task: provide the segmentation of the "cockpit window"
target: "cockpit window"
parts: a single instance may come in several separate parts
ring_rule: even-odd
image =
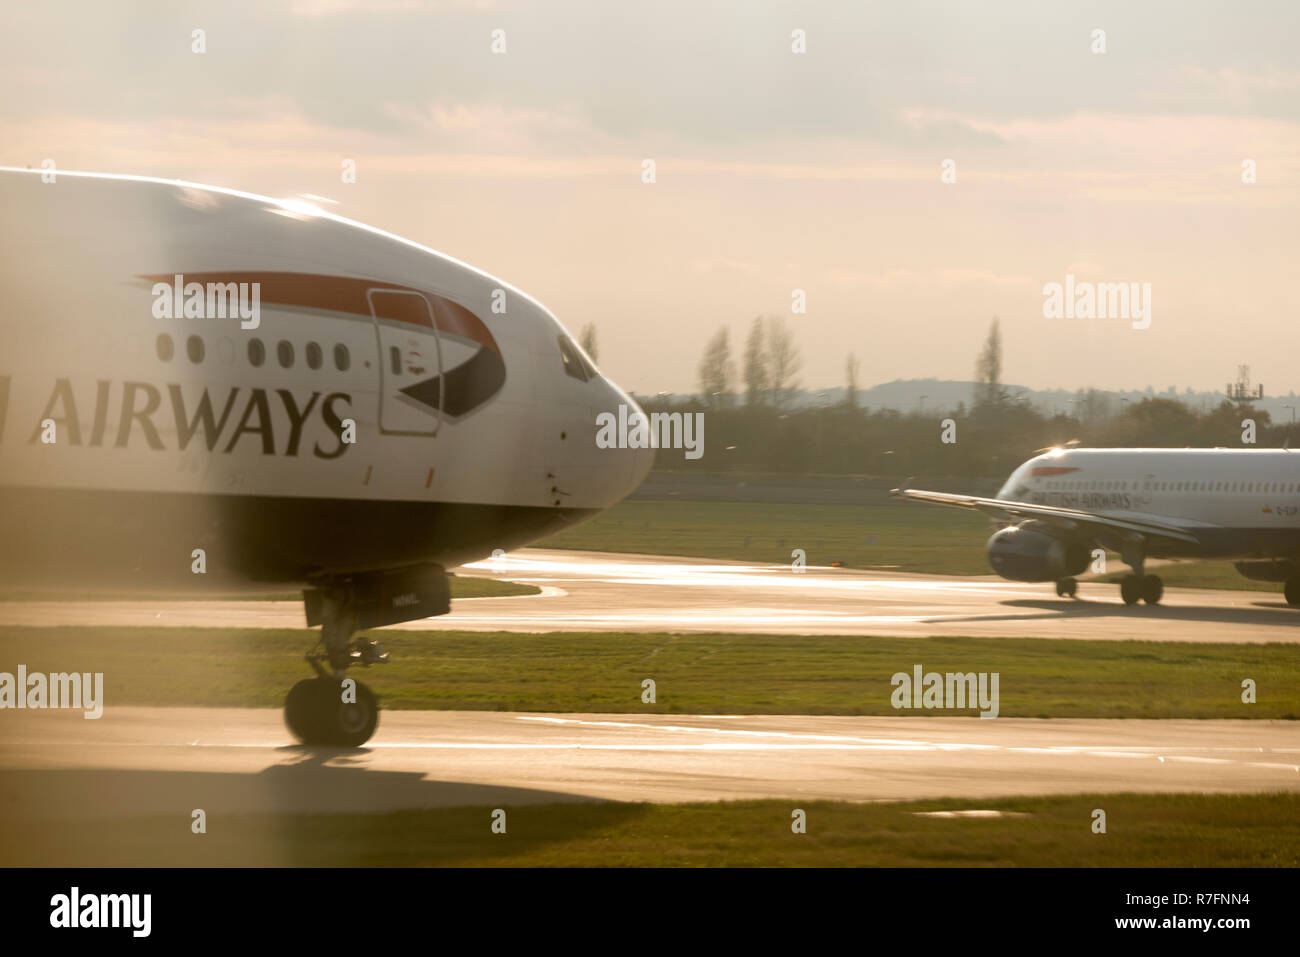
[[[584,382],[596,377],[597,373],[594,368],[568,336],[560,334],[558,341],[565,374]]]

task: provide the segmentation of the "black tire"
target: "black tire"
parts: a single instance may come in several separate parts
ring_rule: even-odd
[[[378,723],[378,702],[371,690],[359,681],[355,683],[355,702],[343,702],[343,682],[316,677],[300,681],[289,692],[285,705],[285,721],[290,732],[303,744],[311,746],[360,747],[373,735]]]
[[[1135,575],[1127,575],[1120,581],[1121,596],[1125,604],[1131,606],[1136,604],[1141,600],[1142,594],[1142,579]]]
[[[1284,584],[1284,596],[1289,605],[1296,606],[1300,606],[1300,578],[1291,578]]]
[[[292,687],[286,698],[284,709],[284,715],[287,728],[303,744],[325,744],[321,717],[323,709],[321,703],[324,696],[324,682],[319,678],[302,679]]]
[[[1159,603],[1163,596],[1163,583],[1161,577],[1154,575],[1148,575],[1141,578],[1142,586],[1141,591],[1143,600],[1150,605],[1155,605]]]
[[[344,703],[343,698],[343,686],[341,682],[328,682],[329,690],[322,697],[319,711],[326,743],[338,747],[359,747],[370,739],[377,727],[379,710],[377,699],[367,686],[355,681],[355,702]]]

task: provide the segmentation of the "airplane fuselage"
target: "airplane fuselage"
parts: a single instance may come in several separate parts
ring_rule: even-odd
[[[1162,542],[1154,546],[1152,553],[1167,556],[1290,558],[1300,557],[1300,452],[1256,449],[1068,449],[1053,451],[1030,460],[1018,467],[995,496],[1001,500],[1087,511],[1110,517],[1160,520],[1179,526],[1196,539],[1195,543]]]
[[[507,283],[432,250],[298,203],[170,181],[63,173],[46,183],[39,172],[0,171],[0,488],[0,580],[7,585],[203,590],[217,583],[239,587],[271,586],[422,562],[448,567],[521,545],[606,508],[641,482],[652,451],[600,448],[595,443],[597,414],[636,404],[580,357],[562,326],[541,304]],[[203,552],[204,578],[195,577],[195,550]]]

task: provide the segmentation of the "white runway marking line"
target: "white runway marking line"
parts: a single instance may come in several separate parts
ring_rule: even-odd
[[[1155,758],[1159,763],[1174,762],[1241,766],[1300,772],[1300,766],[1268,762],[1256,762],[1185,755],[1165,755],[1153,753],[1157,748],[1126,752],[1095,751],[1070,747],[1052,748],[1015,748],[984,744],[937,742],[901,743],[859,743],[851,741],[832,740],[818,743],[753,742],[673,743],[669,744],[641,743],[622,744],[565,742],[545,743],[503,742],[369,742],[365,749],[400,750],[533,751],[706,752],[822,751],[899,752],[1019,752],[1061,757],[1077,756],[1123,758]],[[222,749],[280,750],[286,745],[245,742],[205,743],[192,741],[191,747]],[[678,730],[710,730],[682,728]]]
[[[736,622],[747,624],[759,622],[764,624],[803,625],[811,623],[860,624],[888,624],[901,623],[922,624],[969,617],[963,614],[937,615],[874,616],[796,613],[776,615],[764,615],[760,613],[740,615],[686,615],[670,616],[659,614],[637,615],[547,615],[544,612],[528,616],[460,615],[451,614],[422,620],[427,621],[490,623],[519,623],[538,624],[573,623],[577,624],[597,622],[635,624],[653,623],[674,624],[726,624]]]
[[[519,715],[516,720],[563,724],[573,724],[594,727],[607,727],[709,733],[721,735],[735,735],[809,739],[827,742],[849,743],[873,746],[879,745],[904,746],[930,746],[929,742],[905,739],[864,738],[856,736],[740,729],[727,729],[605,720],[606,721]],[[982,745],[982,748],[995,747]]]
[[[985,809],[971,809],[967,810],[912,812],[916,816],[923,816],[941,818],[1019,818],[1031,816],[1028,813]]]
[[[364,749],[419,750],[578,750],[637,751],[774,751],[797,750],[891,751],[955,750],[924,745],[874,745],[843,743],[809,744],[755,743],[733,742],[723,743],[629,744],[553,743],[422,742],[412,743],[367,742]],[[284,744],[263,744],[248,742],[226,742],[222,743],[198,743],[194,746],[207,748],[280,749]],[[977,749],[989,746],[968,746]]]
[[[880,586],[919,591],[943,590],[975,593],[1039,593],[1016,583],[934,580],[859,578],[848,575],[871,575],[871,569],[850,569],[847,575],[829,566],[809,566],[804,573],[795,576],[787,565],[757,566],[742,565],[621,563],[613,562],[564,562],[550,559],[508,558],[471,563],[461,567],[506,574],[516,570],[566,576],[569,580],[610,584],[681,585],[747,587],[776,586],[786,588],[864,591]]]
[[[597,720],[539,715],[515,715],[513,719],[555,725],[712,735],[733,740],[693,743],[477,742],[369,742],[367,749],[396,750],[534,751],[711,752],[814,751],[915,752],[1012,752],[1060,757],[1078,756],[1126,759],[1155,758],[1159,763],[1172,762],[1240,766],[1300,773],[1300,765],[1206,756],[1215,753],[1246,754],[1263,756],[1300,753],[1300,748],[1265,748],[1257,746],[1207,746],[1075,745],[1039,746],[1009,745],[868,737],[822,733],[712,727],[616,720]],[[286,745],[249,742],[207,742],[192,740],[177,747],[279,750]],[[709,716],[711,720],[741,720],[741,715]],[[117,743],[106,746],[126,748],[140,745]],[[738,737],[781,740],[736,741]]]
[[[1192,763],[1231,764],[1289,770],[1300,772],[1300,766],[1189,755],[1162,755],[1155,753],[1169,750],[1202,752],[1265,753],[1265,748],[1224,746],[1210,747],[1111,746],[1044,746],[1035,747],[870,738],[827,734],[716,728],[605,720],[595,721],[584,719],[520,715],[515,720],[587,726],[751,736],[812,739],[828,743],[824,745],[765,745],[758,747],[776,750],[841,748],[846,750],[941,751],[996,751],[1123,758],[1157,758],[1161,763],[1166,760]],[[1268,753],[1289,753],[1300,749],[1268,749]],[[660,750],[670,746],[654,745],[653,749]],[[593,747],[620,748],[614,745]],[[697,751],[698,746],[684,746]]]
[[[1054,756],[1083,756],[1125,758],[1154,758],[1158,761],[1236,765],[1300,773],[1300,765],[1154,753],[1168,749],[1151,746],[1129,747],[1122,750],[1107,750],[1070,746],[1048,747],[1022,747],[965,743],[856,738],[846,736],[632,724],[625,722],[580,722],[573,719],[522,717],[517,719],[655,729],[659,730],[819,739],[814,743],[750,742],[608,744],[571,742],[537,743],[513,742],[368,742],[364,748],[390,750],[572,751],[739,752],[790,751],[935,752],[1018,752]],[[230,742],[206,742],[195,740],[175,745],[152,745],[156,747],[263,750],[280,750],[289,746],[284,743]],[[1258,752],[1263,748],[1181,748],[1177,750]],[[138,749],[141,744],[116,743],[99,744],[99,748]],[[1272,749],[1279,753],[1296,749]],[[352,756],[344,751],[340,757]]]
[[[1034,747],[1024,746],[1009,746],[1007,750],[1038,751],[1064,751],[1097,752],[1107,751],[1122,752],[1150,752],[1170,749],[1153,746],[1144,746],[1063,745],[1059,746]],[[1292,753],[1297,749],[1283,748],[1275,748],[1267,749],[1256,746],[1214,746],[1210,747],[1194,746],[1180,747],[1173,749],[1181,751],[1199,751],[1208,752],[1219,751],[1235,753],[1275,753],[1279,754]],[[1120,719],[1124,720],[1142,720],[1140,719]]]

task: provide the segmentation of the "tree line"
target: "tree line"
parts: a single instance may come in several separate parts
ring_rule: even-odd
[[[1300,426],[1274,425],[1266,411],[1225,399],[1218,407],[1201,412],[1176,399],[1150,397],[1115,408],[1111,396],[1097,390],[1080,390],[1069,412],[1047,413],[1008,393],[1001,381],[1001,332],[996,318],[976,362],[976,382],[969,405],[904,413],[896,409],[860,407],[857,401],[857,360],[850,354],[845,364],[846,398],[835,406],[794,407],[792,403],[801,357],[780,317],[759,317],[752,322],[737,375],[725,327],[709,340],[699,367],[699,396],[639,398],[645,412],[705,412],[705,455],[689,462],[679,450],[660,449],[655,468],[673,470],[951,477],[1003,477],[1037,450],[1073,441],[1091,447],[1245,447],[1243,419],[1254,420],[1254,447],[1281,447],[1284,442],[1300,440]]]

